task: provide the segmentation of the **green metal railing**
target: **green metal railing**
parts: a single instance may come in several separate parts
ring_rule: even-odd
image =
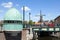
[[[58,26],[54,27],[33,27],[31,28],[35,31],[49,31],[56,32],[56,31],[60,32],[60,27],[56,27]]]

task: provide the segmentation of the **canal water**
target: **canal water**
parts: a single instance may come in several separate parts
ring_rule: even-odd
[[[60,40],[60,38],[48,36],[43,36],[45,37],[38,37],[38,40]]]
[[[21,33],[20,33],[16,36],[10,36],[10,34],[5,33],[6,40],[21,40]],[[39,35],[37,39],[40,40],[60,40],[60,38],[50,36],[46,35],[48,36],[44,35],[46,36],[41,36]],[[33,38],[33,40],[34,40],[34,39]],[[35,40],[36,40],[36,39],[35,38]]]

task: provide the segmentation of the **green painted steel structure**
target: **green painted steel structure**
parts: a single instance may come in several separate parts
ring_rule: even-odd
[[[47,31],[56,32],[60,32],[60,27],[41,27],[33,28],[35,27],[31,28],[34,30],[32,31]]]

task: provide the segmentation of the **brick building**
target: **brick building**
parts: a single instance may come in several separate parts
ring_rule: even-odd
[[[54,21],[56,23],[54,24],[60,25],[60,16],[59,16],[57,17],[56,17]]]

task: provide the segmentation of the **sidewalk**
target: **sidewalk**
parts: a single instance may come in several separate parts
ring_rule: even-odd
[[[2,33],[4,32],[0,33],[0,40],[6,40],[5,37],[4,33]]]

